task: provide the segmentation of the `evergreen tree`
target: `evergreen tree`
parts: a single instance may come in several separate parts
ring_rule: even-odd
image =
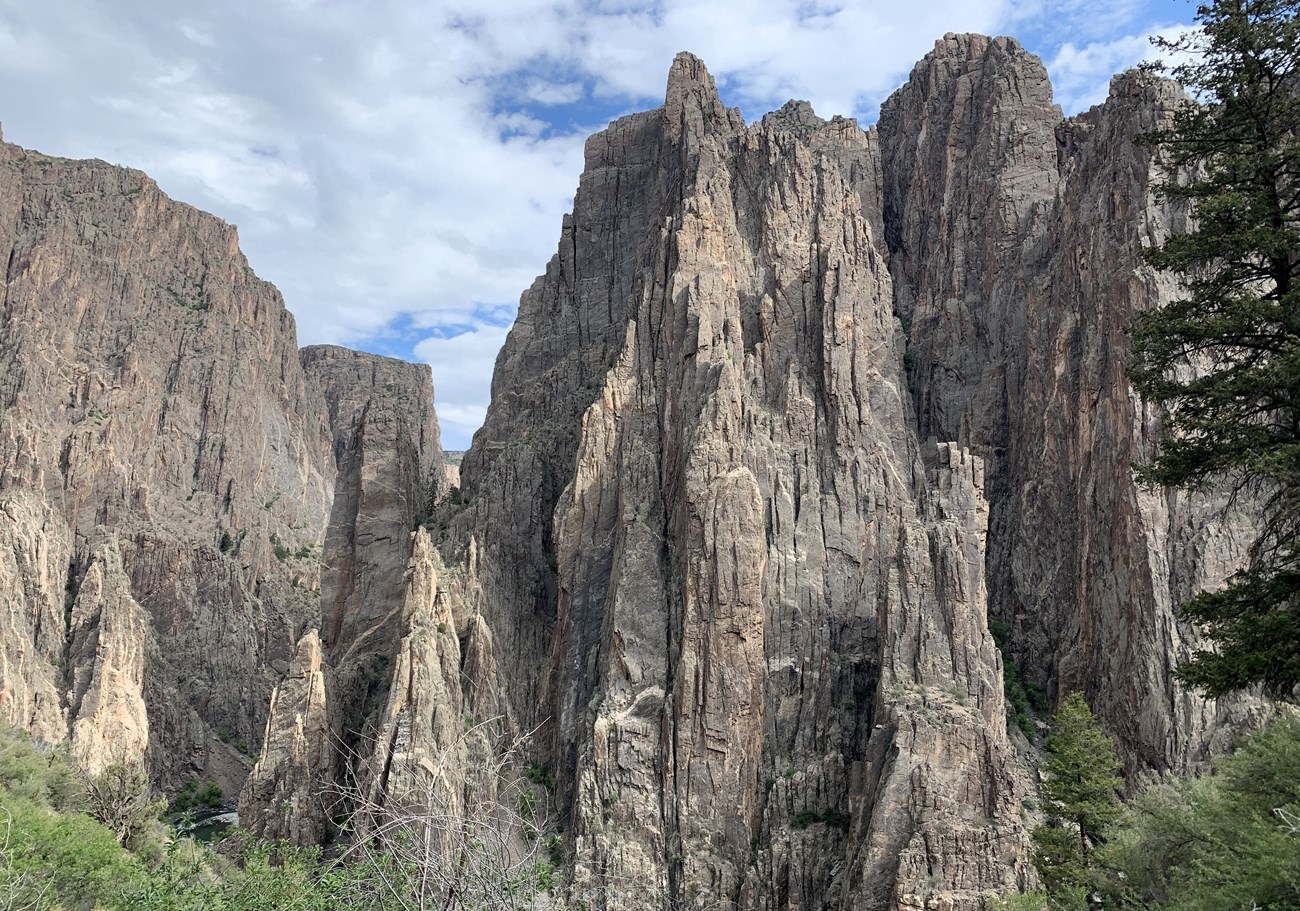
[[[1171,70],[1199,101],[1179,109],[1170,127],[1152,134],[1166,178],[1159,190],[1164,197],[1190,203],[1194,226],[1148,252],[1151,263],[1180,275],[1187,289],[1184,298],[1140,316],[1134,329],[1133,385],[1149,401],[1166,405],[1169,415],[1157,455],[1139,474],[1150,483],[1197,488],[1226,483],[1259,495],[1265,505],[1248,566],[1219,591],[1203,593],[1183,606],[1183,615],[1200,624],[1219,648],[1201,651],[1179,671],[1184,681],[1214,696],[1261,683],[1275,695],[1288,695],[1300,682],[1300,101],[1300,26],[1296,4],[1265,0],[1221,0],[1198,7],[1199,31],[1177,42],[1158,42],[1167,50],[1192,52],[1191,62]]]
[[[1049,894],[1055,897],[1088,886],[1092,848],[1102,840],[1105,829],[1119,816],[1121,809],[1117,795],[1120,765],[1113,742],[1101,729],[1082,695],[1076,692],[1067,698],[1053,719],[1053,731],[1047,742],[1041,789],[1048,822],[1033,833],[1033,860]]]

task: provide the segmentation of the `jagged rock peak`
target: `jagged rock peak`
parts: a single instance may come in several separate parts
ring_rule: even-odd
[[[714,80],[702,60],[687,52],[681,52],[675,58],[668,75],[664,112],[668,136],[674,143],[688,143],[710,133],[743,129],[744,121],[738,110],[725,107],[720,100]]]
[[[669,71],[667,93],[670,98],[677,91],[681,91],[696,87],[716,99],[717,93],[715,82],[703,61],[689,52],[683,51],[676,55]]]
[[[994,110],[1020,108],[1030,115],[1041,107],[1053,110],[1052,89],[1045,66],[1038,56],[1026,50],[1013,38],[1005,36],[993,37],[977,34],[961,34],[949,33],[935,43],[934,49],[915,65],[906,84],[887,101],[888,106],[900,96],[919,93],[940,102],[956,84],[967,82],[965,93],[994,106]],[[1057,120],[1061,117],[1059,108],[1055,108]]]
[[[823,125],[827,122],[817,115],[808,101],[804,100],[790,100],[778,110],[765,115],[762,119],[762,124],[769,129],[791,131],[811,130]]]
[[[1016,39],[1008,36],[993,37],[977,33],[955,33],[949,32],[935,42],[934,48],[922,61],[947,58],[975,61],[984,57],[991,46],[1011,56],[1019,54],[1034,55],[1028,54]]]

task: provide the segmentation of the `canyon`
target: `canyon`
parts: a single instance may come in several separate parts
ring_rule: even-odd
[[[549,782],[569,894],[595,908],[967,909],[1034,884],[1027,833],[1036,822],[1032,746],[1007,716],[1006,664],[1055,701],[1082,690],[1133,770],[1185,770],[1212,757],[1264,707],[1251,697],[1206,701],[1176,685],[1171,672],[1199,643],[1174,606],[1233,572],[1250,542],[1250,504],[1137,486],[1131,467],[1149,457],[1162,420],[1127,384],[1128,327],[1134,314],[1177,296],[1176,282],[1145,265],[1141,250],[1185,226],[1188,214],[1154,196],[1152,150],[1138,140],[1185,100],[1177,86],[1144,72],[1117,75],[1106,103],[1068,119],[1054,103],[1043,64],[1010,38],[946,35],[867,128],[795,101],[751,124],[723,104],[703,62],[686,53],[672,61],[663,107],[619,119],[587,141],[585,168],[554,257],[527,291],[495,369],[490,410],[458,468],[444,466],[429,368],[327,345],[297,349],[294,321],[276,290],[251,272],[230,225],[168,198],[140,171],[44,156],[0,141],[0,511],[0,717],[72,752],[91,771],[141,757],[163,791],[203,778],[239,795],[240,822],[261,836],[315,844],[331,838],[346,798],[395,807],[425,794],[461,814],[498,784],[483,772],[507,745]],[[1003,655],[990,621],[1008,631]]]

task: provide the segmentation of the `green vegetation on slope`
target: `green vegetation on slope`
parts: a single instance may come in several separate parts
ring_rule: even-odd
[[[320,850],[259,843],[245,834],[223,843],[220,854],[190,839],[175,837],[158,817],[166,802],[154,798],[139,770],[117,764],[93,779],[77,771],[62,751],[44,749],[25,734],[0,724],[0,911],[314,911],[436,908],[459,911],[524,911],[543,901],[555,911],[565,908],[558,898],[541,899],[559,880],[555,869],[564,859],[558,837],[541,838],[536,792],[529,788],[528,844],[520,850],[514,841],[507,811],[489,804],[485,815],[456,827],[452,815],[430,824],[424,817],[383,817],[381,829],[364,838],[353,832],[347,852],[327,860]],[[186,788],[177,802],[220,800],[214,785]],[[548,772],[537,765],[526,770],[527,778],[554,786]]]
[[[1287,715],[1248,739],[1235,753],[1216,762],[1212,774],[1159,781],[1146,785],[1126,807],[1115,798],[1114,751],[1081,701],[1064,705],[1045,760],[1044,796],[1048,806],[1048,822],[1034,833],[1035,858],[1046,893],[1001,901],[1002,907],[1031,911],[1042,908],[1082,911],[1091,907],[1137,911],[1289,911],[1300,908],[1300,716]]]
[[[1163,197],[1188,202],[1195,220],[1190,228],[1148,251],[1151,264],[1176,274],[1185,282],[1185,297],[1138,316],[1133,335],[1132,384],[1146,400],[1166,406],[1167,414],[1157,456],[1140,473],[1150,483],[1194,489],[1222,485],[1253,491],[1264,505],[1248,566],[1220,590],[1200,594],[1182,607],[1183,615],[1197,622],[1219,648],[1201,650],[1179,672],[1184,681],[1215,696],[1259,684],[1285,698],[1300,684],[1300,254],[1300,22],[1296,4],[1274,0],[1219,0],[1197,8],[1198,29],[1162,46],[1190,61],[1170,71],[1204,104],[1182,106],[1170,127],[1150,134],[1166,177],[1159,189]]]

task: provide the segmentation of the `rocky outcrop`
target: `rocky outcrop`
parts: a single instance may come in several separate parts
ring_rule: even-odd
[[[46,742],[57,742],[68,736],[67,712],[63,702],[67,622],[65,610],[76,577],[71,578],[73,536],[62,516],[51,507],[40,490],[21,485],[11,474],[0,478],[0,516],[0,654],[0,711],[7,722],[18,725]],[[35,469],[39,478],[39,467],[27,465],[22,468]]]
[[[0,690],[14,691],[5,716],[52,736],[61,729],[88,745],[84,760],[98,765],[124,736],[137,745],[145,730],[136,702],[145,701],[151,771],[165,784],[203,776],[237,788],[248,762],[237,746],[256,742],[264,725],[266,700],[306,619],[316,613],[314,560],[278,559],[273,539],[292,555],[318,541],[330,500],[328,444],[322,411],[298,368],[293,322],[274,289],[254,276],[238,250],[233,227],[171,200],[141,173],[94,162],[57,160],[2,144],[0,151],[0,373],[0,494],[17,523],[7,529],[23,595],[7,602],[6,671]]]
[[[1175,687],[1171,670],[1196,640],[1172,607],[1197,588],[1216,585],[1239,562],[1248,531],[1214,499],[1139,491],[1130,472],[1157,434],[1159,415],[1142,408],[1124,379],[1131,314],[1170,299],[1177,287],[1143,265],[1141,248],[1176,227],[1180,215],[1152,198],[1150,153],[1135,140],[1180,102],[1175,87],[1138,73],[1117,78],[1107,105],[1064,121],[1039,61],[1011,40],[949,35],[937,44],[867,133],[794,102],[750,128],[720,103],[700,62],[684,55],[673,64],[664,108],[620,120],[587,142],[587,166],[555,259],[521,301],[519,319],[499,358],[487,422],[462,463],[463,505],[441,544],[449,565],[467,567],[457,622],[484,622],[524,671],[502,688],[517,726],[541,729],[535,749],[555,766],[574,844],[574,891],[597,904],[738,902],[745,907],[810,907],[832,894],[840,907],[973,906],[981,891],[1030,882],[1019,815],[1025,783],[1005,737],[999,660],[987,633],[986,610],[1012,625],[1015,660],[1054,695],[1084,689],[1121,742],[1130,765],[1179,768],[1204,757],[1247,704],[1208,703]]]
[[[241,817],[253,831],[309,844],[323,835],[349,781],[377,756],[376,750],[390,741],[391,703],[405,676],[399,655],[408,653],[419,600],[410,594],[411,573],[430,573],[426,611],[432,609],[433,570],[414,544],[411,528],[428,517],[442,480],[442,460],[429,367],[329,346],[305,347],[300,355],[309,383],[319,390],[327,409],[337,464],[333,502],[321,557],[319,635],[311,632],[312,680],[319,678],[320,694],[313,689],[310,736],[303,738],[302,684],[291,674],[275,692],[267,724],[267,744],[240,797]],[[438,745],[426,739],[419,741],[430,751]],[[461,710],[446,708],[459,720]],[[429,538],[420,532],[426,552]]]
[[[304,348],[301,358],[309,378],[321,390],[329,410],[338,467],[333,506],[325,536],[322,566],[321,630],[329,664],[333,670],[332,697],[338,704],[339,730],[360,731],[381,702],[399,640],[406,634],[409,616],[403,609],[404,576],[412,554],[410,534],[412,527],[429,516],[441,478],[441,449],[433,406],[430,368],[332,347]]]
[[[163,782],[200,774],[238,785],[260,736],[259,760],[240,798],[243,821],[265,836],[320,840],[342,790],[377,814],[436,807],[451,820],[492,805],[514,743],[558,801],[571,898],[592,908],[975,909],[991,894],[1032,885],[1021,804],[1033,789],[1006,731],[1001,658],[988,631],[990,613],[1011,626],[1014,660],[1054,695],[1084,689],[1135,767],[1181,768],[1206,756],[1250,702],[1207,703],[1174,687],[1171,668],[1196,642],[1172,606],[1232,571],[1249,539],[1245,506],[1136,488],[1130,466],[1148,455],[1161,417],[1136,399],[1124,378],[1131,315],[1178,293],[1140,257],[1185,216],[1152,198],[1150,153],[1134,140],[1182,102],[1174,87],[1139,73],[1117,77],[1108,103],[1068,121],[1053,104],[1043,65],[1010,39],[946,35],[867,130],[794,101],[751,126],[722,103],[702,62],[684,53],[673,62],[663,107],[620,119],[587,141],[585,170],[554,259],[525,295],[494,374],[492,403],[452,489],[439,447],[428,369],[326,346],[293,352],[292,325],[273,290],[248,273],[229,227],[166,199],[142,174],[0,148],[0,256],[7,260],[0,329],[0,712],[47,738],[66,737],[92,766],[144,746]]]
[[[428,814],[443,817],[462,814],[466,777],[471,775],[470,747],[483,742],[466,710],[461,685],[462,652],[448,605],[438,590],[438,560],[428,535],[422,528],[415,533],[412,558],[407,575],[404,608],[409,630],[396,649],[391,689],[377,726],[378,732],[367,762],[362,786],[365,804],[388,813]]]
[[[1207,756],[1246,705],[1206,702],[1174,685],[1171,669],[1196,645],[1195,632],[1174,618],[1173,606],[1203,587],[1216,587],[1240,562],[1249,536],[1240,511],[1225,517],[1221,500],[1139,489],[1130,468],[1150,455],[1160,416],[1137,400],[1127,382],[1128,328],[1135,313],[1174,299],[1176,282],[1145,265],[1141,250],[1177,229],[1186,215],[1152,197],[1152,153],[1136,137],[1164,122],[1184,96],[1172,83],[1135,72],[1115,78],[1108,102],[1069,122],[1060,118],[1041,63],[1010,40],[947,35],[883,108],[879,130],[884,154],[885,212],[900,315],[910,321],[909,358],[920,435],[960,440],[987,460],[992,515],[988,558],[991,613],[1010,624],[1017,662],[1052,694],[1083,690],[1122,744],[1130,764],[1180,769]]]
[[[131,594],[116,542],[111,536],[91,551],[91,563],[81,580],[69,614],[69,637],[66,662],[70,681],[69,703],[73,752],[81,767],[94,775],[113,763],[133,763],[143,756],[148,745],[149,729],[143,686],[147,662],[145,651],[152,644],[146,615]]]
[[[620,120],[587,143],[587,166],[555,260],[521,302],[519,320],[498,361],[489,417],[462,466],[466,507],[453,530],[479,543],[476,612],[523,662],[525,687],[512,687],[514,715],[521,725],[544,724],[538,747],[554,765],[573,835],[575,893],[596,907],[700,907],[737,901],[747,907],[835,907],[978,906],[981,891],[1012,888],[1025,877],[1025,841],[1018,810],[1026,785],[1005,734],[998,658],[985,624],[982,544],[985,514],[975,458],[946,448],[929,476],[914,432],[880,211],[876,139],[847,120],[822,121],[796,103],[750,127],[722,105],[701,62],[682,54],[672,66],[664,108]]]
[[[288,671],[278,685],[269,706],[267,727],[257,763],[239,796],[239,823],[256,835],[271,841],[282,839],[298,844],[319,844],[326,836],[331,808],[341,799],[324,773],[333,768],[336,744],[331,741],[319,632],[311,629],[298,643]]]
[[[303,347],[298,355],[309,381],[319,389],[325,401],[329,425],[333,433],[335,462],[341,467],[353,436],[369,403],[378,395],[393,401],[399,414],[408,425],[407,430],[416,457],[410,469],[423,483],[441,487],[444,461],[435,409],[431,367],[426,364],[414,364],[396,359],[329,345]]]
[[[237,792],[263,737],[272,688],[288,672],[295,643],[327,613],[348,629],[354,649],[400,598],[412,524],[425,515],[442,466],[429,369],[333,347],[297,351],[293,321],[275,289],[250,272],[230,225],[167,198],[147,176],[100,162],[67,161],[0,144],[0,370],[0,507],[7,519],[0,531],[0,713],[51,742],[71,737],[78,757],[92,769],[147,749],[150,770],[164,789],[201,777]],[[374,651],[397,643],[398,629]]]

